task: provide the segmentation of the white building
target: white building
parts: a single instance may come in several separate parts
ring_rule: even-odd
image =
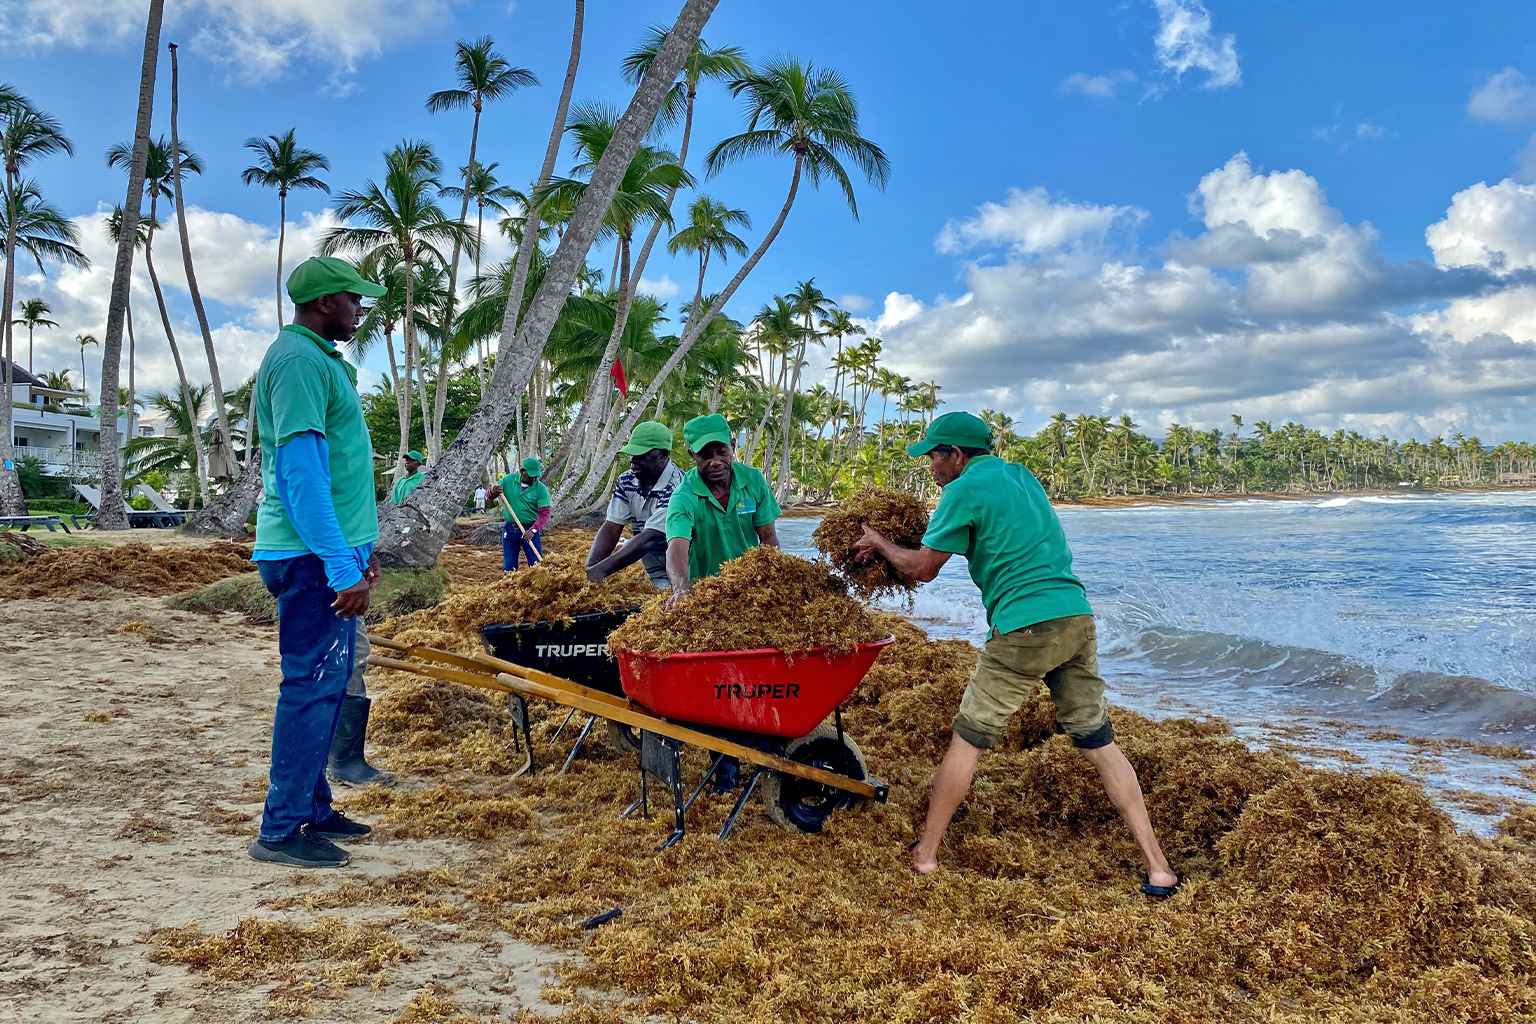
[[[100,478],[100,449],[102,425],[97,410],[83,408],[84,394],[48,388],[42,379],[12,364],[12,441],[16,459],[36,457],[42,460],[45,475],[81,479]],[[120,444],[126,440],[128,415],[124,410],[118,415],[117,430]],[[64,407],[71,411],[53,411],[43,408],[47,404]]]

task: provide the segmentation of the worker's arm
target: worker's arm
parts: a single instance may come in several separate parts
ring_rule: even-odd
[[[770,522],[756,528],[760,543],[765,546],[780,548],[781,545],[776,533],[775,522]]]
[[[312,430],[295,435],[274,450],[275,477],[279,499],[296,533],[307,549],[321,559],[325,566],[328,585],[338,594],[334,606],[344,618],[359,615],[367,610],[370,585],[364,574],[371,557],[371,545],[359,549],[348,546],[338,522],[332,500],[328,442],[323,435]]]
[[[587,576],[593,582],[599,582],[638,560],[652,551],[660,551],[668,545],[663,531],[645,529],[615,553],[609,544],[610,555],[594,564],[589,557]],[[613,524],[604,523],[604,530]],[[598,543],[594,540],[594,553]],[[600,530],[599,539],[604,535]]]
[[[677,537],[667,540],[666,568],[672,592],[667,602],[668,608],[691,594],[692,590],[689,575],[689,558],[691,546],[691,539],[686,537]]]
[[[862,561],[867,561],[877,554],[886,558],[901,575],[922,582],[932,581],[951,556],[951,552],[940,551],[924,546],[915,549],[898,546],[867,525],[863,526],[864,536],[853,546]]]
[[[598,531],[593,541],[586,564],[589,569],[601,562],[612,554],[622,534],[624,523],[620,522],[605,521]]]

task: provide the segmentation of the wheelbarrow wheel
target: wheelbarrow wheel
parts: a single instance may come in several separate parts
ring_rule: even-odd
[[[762,793],[768,818],[782,827],[804,833],[817,833],[834,810],[855,804],[858,799],[854,794],[800,777],[772,771],[762,779]],[[791,742],[783,755],[791,761],[824,769],[859,781],[866,777],[866,764],[860,749],[846,734],[840,740],[836,727],[824,722],[807,735]]]
[[[639,753],[641,748],[639,735],[630,725],[609,720],[606,723],[609,741],[612,746],[621,753]]]

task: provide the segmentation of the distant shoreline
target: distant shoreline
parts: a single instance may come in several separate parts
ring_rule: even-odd
[[[1052,506],[1062,509],[1116,509],[1145,506],[1155,506],[1207,508],[1247,501],[1321,501],[1337,498],[1362,497],[1408,497],[1450,494],[1477,494],[1536,491],[1536,485],[1506,485],[1480,488],[1427,487],[1316,491],[1269,491],[1242,493],[1198,494],[1148,494],[1089,496],[1078,498],[1052,499]],[[835,507],[835,503],[797,503],[783,507],[783,518],[819,518],[829,509]]]

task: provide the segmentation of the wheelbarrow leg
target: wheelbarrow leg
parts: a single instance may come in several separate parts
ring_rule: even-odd
[[[576,708],[572,707],[565,718],[557,728],[551,738],[551,742],[557,741],[566,726],[570,721],[576,712]]]
[[[641,731],[641,797],[622,812],[620,818],[627,818],[637,809],[643,810],[648,818],[647,789],[647,774],[653,775],[672,791],[674,810],[674,830],[657,850],[665,850],[680,841],[685,835],[685,808],[682,796],[682,779],[681,764],[683,745],[678,741],[647,731]]]
[[[718,836],[720,840],[726,839],[744,806],[753,793],[758,782],[770,769],[759,767],[754,770],[748,778],[742,792],[724,823]]]
[[[583,746],[597,720],[596,715],[589,715],[588,719],[578,735],[572,749],[560,770],[560,774],[567,773]]]
[[[509,693],[507,699],[509,713],[513,727],[513,747],[516,752],[526,747],[526,761],[511,777],[515,778],[525,774],[532,774],[535,770],[526,699],[521,694]],[[518,743],[520,734],[522,746]]]
[[[705,772],[698,785],[683,806],[684,812],[688,811],[703,791],[728,756],[722,753],[715,756],[709,770]]]

